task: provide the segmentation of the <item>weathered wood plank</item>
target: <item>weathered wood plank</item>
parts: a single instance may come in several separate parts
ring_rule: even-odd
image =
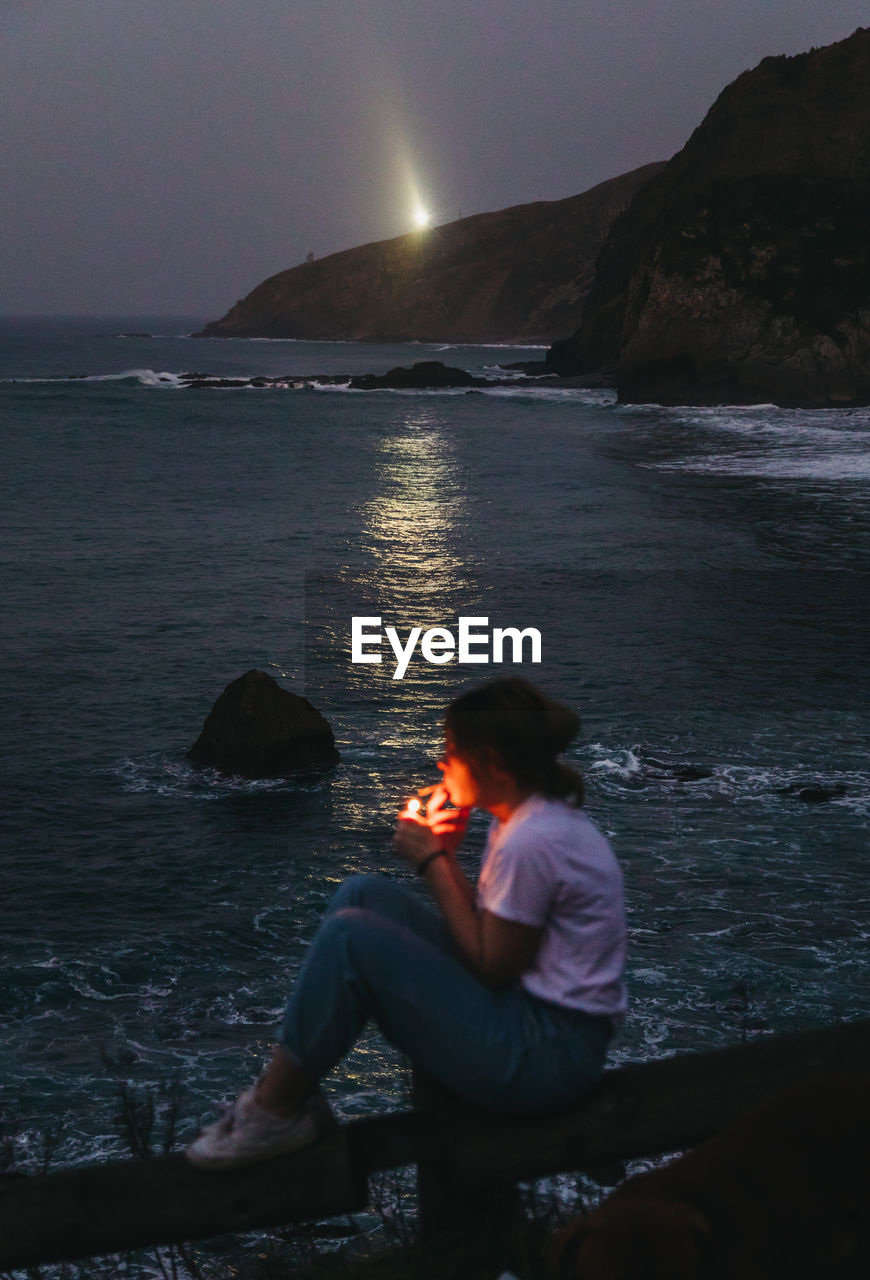
[[[60,1261],[160,1244],[178,1243],[193,1239],[345,1213],[364,1208],[369,1197],[365,1173],[351,1164],[346,1131],[338,1130],[310,1149],[229,1174],[194,1171],[180,1155],[90,1167],[0,1182],[0,1269],[9,1270],[41,1262]]]
[[[0,1269],[9,1269],[332,1216],[362,1208],[367,1201],[366,1174],[411,1163],[438,1162],[442,1175],[469,1189],[533,1176],[586,1168],[607,1161],[669,1152],[690,1146],[728,1124],[735,1116],[777,1090],[814,1073],[831,1069],[870,1072],[870,1022],[865,1020],[702,1054],[688,1054],[608,1072],[602,1084],[577,1107],[554,1116],[518,1121],[458,1104],[354,1121],[313,1147],[247,1170],[221,1174],[193,1171],[180,1156],[96,1166],[0,1182]]]
[[[519,1189],[511,1182],[502,1181],[478,1186],[472,1191],[457,1182],[452,1171],[452,1163],[442,1158],[428,1160],[417,1155],[417,1189],[419,1234],[422,1242],[469,1239],[482,1232],[494,1239],[503,1239],[522,1215]],[[413,1099],[416,1112],[440,1115],[456,1101],[454,1096],[416,1066],[413,1073]]]
[[[685,1054],[608,1073],[602,1085],[571,1111],[545,1119],[465,1123],[448,1160],[456,1183],[471,1188],[501,1179],[506,1181],[591,1167],[614,1160],[656,1155],[689,1148],[725,1127],[744,1111],[791,1084],[824,1070],[870,1071],[870,1021],[864,1020],[792,1035],[772,1037],[743,1046],[698,1054]]]

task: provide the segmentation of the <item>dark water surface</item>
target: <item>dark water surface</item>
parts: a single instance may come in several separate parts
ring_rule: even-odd
[[[4,321],[0,328],[3,506],[3,600],[2,1111],[20,1127],[23,1157],[47,1120],[66,1119],[58,1159],[77,1161],[119,1148],[99,1045],[109,1046],[133,1081],[184,1080],[186,1131],[255,1072],[271,1046],[280,1007],[323,906],[341,877],[361,869],[412,879],[389,855],[393,817],[408,788],[432,778],[444,700],[497,669],[526,673],[582,712],[585,737],[574,753],[588,780],[588,809],[610,836],[625,868],[631,921],[630,1015],[613,1058],[632,1060],[869,1014],[867,576],[870,548],[870,412],[694,410],[616,407],[609,393],[495,388],[482,394],[179,389],[177,374],[355,373],[433,357],[480,372],[527,353],[491,349],[191,340],[199,321]],[[191,769],[184,756],[223,685],[254,665],[312,699],[334,724],[343,762],[327,775],[251,784]],[[350,617],[371,610],[396,626],[455,626],[458,613],[542,631],[541,667],[429,666],[416,658],[403,681],[391,680],[392,665],[350,666]],[[396,1056],[372,1033],[328,1084],[345,1116],[400,1103]],[[805,803],[797,791],[813,784],[843,791],[825,804]],[[473,869],[485,827],[475,818],[467,857]],[[687,780],[683,766],[700,765],[710,776]],[[108,338],[147,329],[162,338]]]

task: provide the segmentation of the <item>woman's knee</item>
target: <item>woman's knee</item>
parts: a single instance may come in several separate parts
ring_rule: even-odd
[[[327,915],[351,907],[363,906],[376,893],[378,888],[383,881],[384,877],[369,873],[359,873],[351,876],[344,880],[334,894],[327,907]]]
[[[381,938],[390,931],[390,924],[379,915],[363,906],[344,905],[324,917],[315,939],[316,945],[332,949],[340,949],[347,954],[360,955],[364,958],[368,950],[379,948]]]
[[[327,915],[343,909],[359,907],[400,923],[412,924],[412,917],[419,912],[420,904],[405,886],[384,875],[365,873],[351,876],[340,885],[327,908]]]
[[[388,966],[396,964],[395,943],[390,925],[377,913],[360,906],[343,906],[324,917],[309,953],[307,965],[328,984],[353,982],[358,979],[377,981],[376,974],[383,972],[385,957]]]

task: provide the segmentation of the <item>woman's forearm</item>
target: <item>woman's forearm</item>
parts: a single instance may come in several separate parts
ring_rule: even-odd
[[[474,904],[474,889],[452,853],[436,859],[424,871],[424,878],[448,926],[462,958],[467,967],[479,977],[483,977],[481,970],[483,954],[481,920]]]
[[[453,881],[463,899],[474,909],[475,897],[475,887],[466,875],[459,863],[455,853],[447,852],[446,857],[438,860],[449,871]]]
[[[462,960],[471,973],[486,985],[494,989],[500,989],[513,983],[534,963],[543,933],[543,928],[503,918],[476,908],[474,890],[454,856],[448,854],[430,861],[424,872],[424,877],[451,932]]]

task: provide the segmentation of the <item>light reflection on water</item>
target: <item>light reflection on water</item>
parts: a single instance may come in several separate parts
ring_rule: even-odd
[[[361,509],[361,541],[369,548],[374,564],[371,576],[401,617],[408,609],[431,608],[430,591],[440,592],[446,583],[457,586],[464,582],[466,567],[460,552],[460,531],[468,516],[468,501],[458,475],[460,467],[455,448],[440,408],[412,406],[397,431],[383,436],[377,444],[376,493]]]

